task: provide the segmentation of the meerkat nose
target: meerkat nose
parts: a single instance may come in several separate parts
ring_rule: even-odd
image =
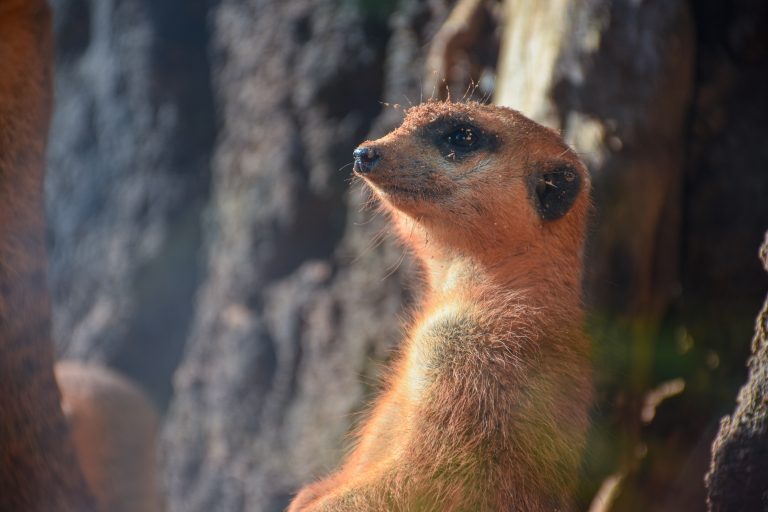
[[[354,163],[353,169],[356,173],[365,174],[371,171],[380,159],[380,155],[378,151],[369,147],[359,147],[353,151]]]

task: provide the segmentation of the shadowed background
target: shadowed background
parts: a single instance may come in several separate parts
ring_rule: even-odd
[[[703,480],[720,417],[733,409],[736,393],[745,380],[752,327],[768,283],[756,255],[768,222],[768,149],[765,122],[768,105],[768,18],[764,1],[560,0],[549,2],[478,0],[53,0],[57,46],[56,107],[50,138],[47,191],[55,336],[60,356],[105,362],[132,378],[149,394],[163,415],[162,472],[169,511],[281,511],[299,486],[333,468],[343,453],[346,435],[376,388],[377,377],[400,336],[400,318],[419,287],[409,257],[387,236],[384,219],[363,207],[368,196],[349,184],[351,152],[358,143],[395,127],[407,105],[431,98],[471,99],[506,104],[560,131],[582,155],[593,173],[595,212],[590,234],[586,287],[591,316],[599,403],[579,497],[584,509],[607,476],[623,478],[608,511],[705,510]]]

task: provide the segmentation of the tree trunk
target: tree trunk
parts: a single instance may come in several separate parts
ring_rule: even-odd
[[[206,234],[207,277],[200,290],[195,321],[175,383],[176,395],[165,426],[164,454],[171,510],[282,510],[299,484],[326,470],[339,458],[345,433],[366,394],[366,384],[376,380],[370,357],[383,355],[396,336],[401,283],[397,277],[384,280],[389,268],[396,269],[400,253],[387,245],[362,255],[381,224],[376,220],[360,233],[355,225],[367,221],[368,214],[359,214],[361,191],[346,194],[353,141],[362,140],[380,108],[381,64],[385,40],[384,20],[365,10],[333,1],[276,0],[259,2],[221,1],[213,10],[214,88],[222,122],[213,162],[212,211]]]

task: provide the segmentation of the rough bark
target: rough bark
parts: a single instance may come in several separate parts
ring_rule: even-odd
[[[744,510],[768,510],[768,297],[756,321],[755,334],[751,345],[752,354],[748,362],[749,374],[747,382],[739,392],[735,411],[721,420],[719,432],[714,442],[710,470],[706,477],[708,509],[713,512],[722,512]],[[768,234],[759,254],[764,267],[768,271]]]

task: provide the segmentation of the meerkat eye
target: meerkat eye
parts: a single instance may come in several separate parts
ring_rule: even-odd
[[[453,149],[464,151],[470,151],[477,148],[480,138],[478,132],[474,127],[467,125],[462,125],[447,133],[444,137],[445,142]]]

